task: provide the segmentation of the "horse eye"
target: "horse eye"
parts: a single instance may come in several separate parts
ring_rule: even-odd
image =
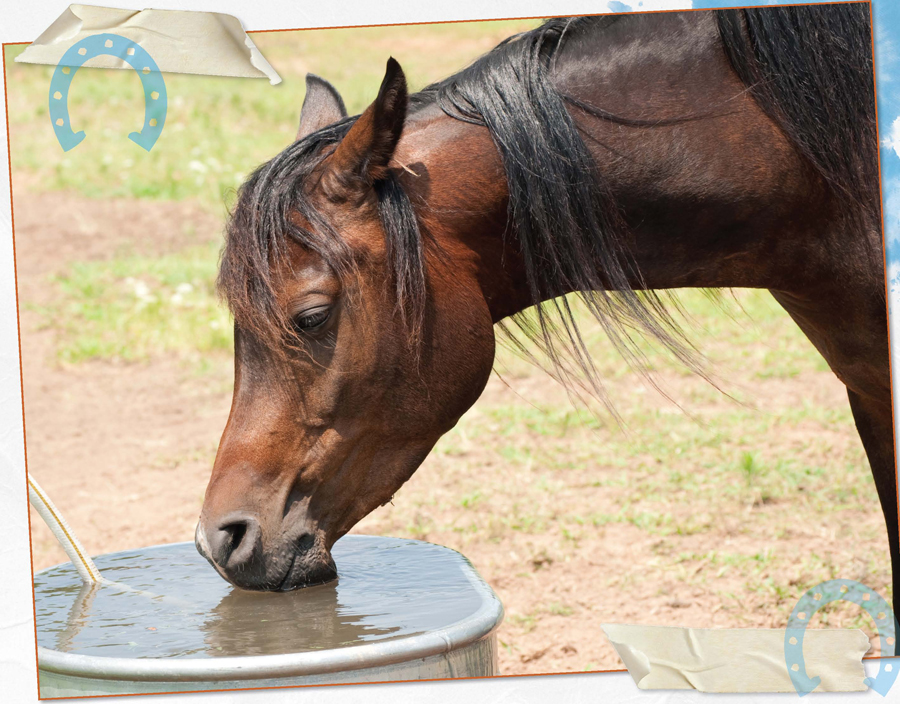
[[[294,318],[294,325],[297,330],[306,332],[314,330],[322,326],[330,318],[330,311],[327,307],[310,311],[306,311]]]

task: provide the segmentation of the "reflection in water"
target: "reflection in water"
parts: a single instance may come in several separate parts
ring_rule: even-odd
[[[233,656],[266,654],[276,652],[281,644],[291,642],[293,652],[339,647],[356,644],[362,640],[379,640],[399,631],[401,627],[377,625],[378,619],[388,614],[361,614],[348,605],[340,603],[338,584],[333,582],[288,593],[255,593],[234,589],[221,600],[202,627],[206,635],[205,641],[212,655]]]
[[[95,559],[104,576],[115,582],[84,589],[71,563],[35,575],[38,645],[67,652],[114,657],[214,657],[287,653],[336,648],[406,637],[448,626],[475,613],[482,602],[466,575],[467,560],[453,550],[421,542],[363,536],[345,536],[332,550],[340,578],[335,582],[286,593],[253,593],[235,589],[215,573],[190,543],[112,554]]]
[[[94,599],[100,588],[100,583],[96,582],[83,583],[74,600],[66,622],[66,627],[58,631],[57,638],[57,650],[64,651],[69,651],[73,640],[87,621]]]

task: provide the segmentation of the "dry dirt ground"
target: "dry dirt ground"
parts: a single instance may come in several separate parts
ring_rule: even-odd
[[[872,482],[841,483],[844,469],[866,464],[857,435],[843,410],[847,404],[842,386],[829,372],[804,370],[794,376],[765,379],[741,369],[731,370],[732,387],[751,390],[753,429],[716,430],[716,419],[735,411],[737,404],[695,377],[664,371],[659,381],[695,416],[689,418],[631,373],[612,377],[608,393],[629,418],[644,418],[651,434],[658,427],[664,444],[680,446],[692,432],[701,438],[682,455],[661,455],[605,416],[591,425],[557,409],[543,416],[539,408],[568,409],[565,393],[541,373],[514,365],[503,377],[493,376],[483,397],[390,504],[366,518],[356,531],[421,538],[461,550],[499,594],[508,614],[499,632],[501,669],[505,674],[608,669],[622,666],[599,629],[605,621],[701,626],[781,626],[803,589],[833,575],[859,579],[885,594],[889,575],[886,537]],[[82,199],[62,193],[36,194],[16,191],[15,225],[24,381],[28,464],[92,554],[192,538],[215,448],[229,410],[231,359],[217,356],[202,375],[180,361],[157,359],[144,363],[92,362],[65,366],[54,355],[56,333],[35,309],[57,294],[47,277],[75,260],[105,258],[125,249],[151,256],[221,235],[221,220],[188,203]],[[773,492],[755,478],[754,462],[766,463],[785,456],[834,473],[836,489],[814,478],[796,482],[790,492]],[[744,461],[745,475],[709,475],[715,446],[751,447],[759,456]],[[39,518],[32,514],[32,551],[36,571],[66,559]],[[843,409],[835,421],[826,412],[795,418],[793,411],[808,408]]]

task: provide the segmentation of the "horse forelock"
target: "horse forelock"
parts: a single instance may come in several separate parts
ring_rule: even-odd
[[[354,253],[344,237],[318,209],[307,189],[317,167],[354,124],[356,117],[349,117],[299,140],[254,171],[241,187],[227,224],[217,283],[219,293],[229,306],[237,324],[276,350],[294,346],[300,342],[289,319],[277,300],[279,271],[289,270],[287,242],[293,242],[319,255],[342,281],[356,273]],[[414,211],[395,174],[389,173],[374,184],[379,216],[384,233],[388,265],[395,284],[397,310],[412,344],[420,335],[426,295],[422,238]]]
[[[293,241],[318,254],[337,272],[343,272],[348,263],[347,247],[336,231],[321,216],[304,191],[304,185],[326,154],[328,147],[341,139],[354,121],[348,118],[299,140],[256,169],[238,190],[236,201],[227,223],[217,283],[218,292],[228,305],[238,325],[274,347],[292,337],[292,326],[277,301],[277,273],[286,262],[288,240]]]

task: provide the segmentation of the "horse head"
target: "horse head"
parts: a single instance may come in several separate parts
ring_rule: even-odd
[[[196,533],[197,548],[227,580],[245,589],[286,590],[331,580],[337,575],[330,553],[333,543],[369,512],[390,500],[440,438],[478,398],[489,376],[494,356],[493,320],[472,266],[456,265],[451,274],[435,262],[466,261],[459,251],[432,255],[414,217],[392,161],[405,124],[408,100],[405,77],[398,63],[391,59],[376,99],[357,119],[347,118],[340,95],[323,80],[310,76],[296,142],[250,177],[241,190],[230,222],[218,283],[235,316],[235,377],[232,409],[217,454]]]

